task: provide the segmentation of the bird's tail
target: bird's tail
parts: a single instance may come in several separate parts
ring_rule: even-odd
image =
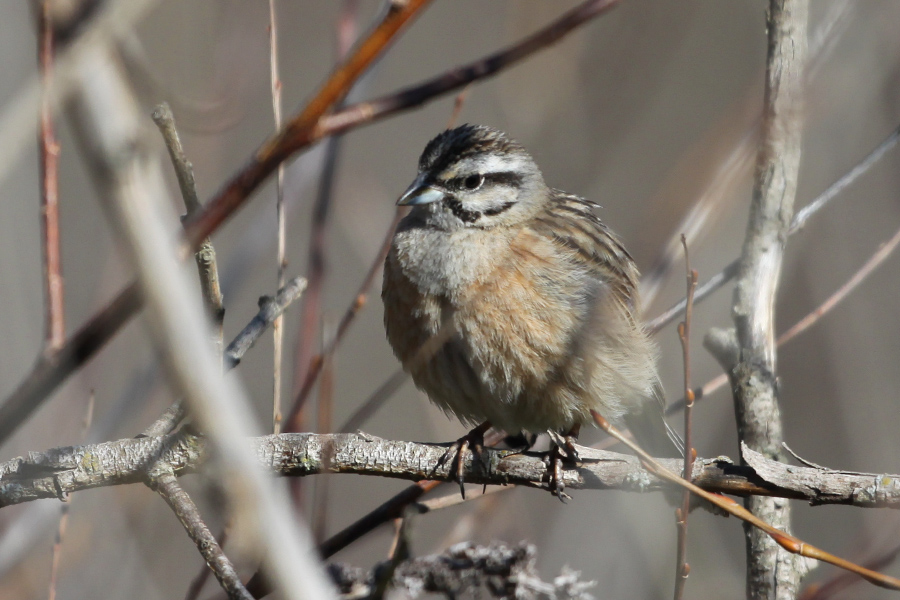
[[[645,402],[643,410],[626,414],[623,418],[625,423],[632,433],[639,446],[654,457],[675,458],[680,458],[684,456],[684,443],[680,436],[667,424],[660,406],[656,402]]]

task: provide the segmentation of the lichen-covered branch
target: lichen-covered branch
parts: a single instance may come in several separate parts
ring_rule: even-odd
[[[45,498],[60,498],[70,493],[93,488],[143,482],[148,466],[160,461],[171,466],[177,476],[200,470],[209,447],[206,439],[185,431],[167,444],[160,438],[132,438],[89,445],[57,448],[0,463],[0,507]],[[386,440],[361,433],[347,434],[286,433],[250,439],[257,459],[264,468],[282,476],[307,476],[328,472],[390,477],[407,480],[454,480],[448,465],[436,466],[445,452],[446,445]],[[766,496],[804,500],[813,504],[842,504],[868,508],[883,507],[900,508],[900,475],[856,473],[822,468],[790,466],[744,448],[745,465],[737,465],[726,457],[696,459],[691,480],[706,490],[742,496]],[[635,492],[652,492],[671,488],[643,469],[635,456],[588,448],[580,448],[583,465],[562,471],[567,489],[612,489]],[[485,449],[483,462],[468,460],[465,466],[465,480],[474,484],[511,485],[546,488],[546,466],[540,453],[513,454],[504,450]],[[666,468],[677,472],[684,463],[679,459],[659,459]]]
[[[801,151],[803,74],[807,52],[808,0],[770,0],[767,16],[768,46],[763,115],[752,201],[734,296],[733,311],[736,330],[731,342],[717,344],[718,356],[731,377],[739,437],[750,448],[776,461],[781,455],[783,436],[776,381],[776,347],[774,331],[774,304],[796,193]],[[752,527],[745,527],[747,547],[747,597],[756,600],[790,600],[797,596],[802,578],[809,569],[809,562],[780,548],[768,535]],[[790,512],[788,504],[780,500],[753,497],[747,500],[747,507],[756,517],[790,534]],[[731,336],[718,336],[720,342]]]

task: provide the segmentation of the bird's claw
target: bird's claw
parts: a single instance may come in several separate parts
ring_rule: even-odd
[[[484,433],[490,426],[481,425],[451,444],[447,450],[437,462],[436,469],[451,461],[451,472],[455,472],[455,478],[459,485],[462,498],[465,499],[465,456],[467,452],[472,452],[474,461],[482,461],[482,455],[484,451]]]

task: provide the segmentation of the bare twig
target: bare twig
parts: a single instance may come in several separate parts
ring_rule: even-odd
[[[900,229],[884,244],[854,273],[852,277],[822,303],[777,338],[776,345],[780,347],[806,331],[838,305],[890,256],[900,243]],[[693,391],[695,400],[699,400],[723,387],[728,381],[728,373],[723,373]],[[667,417],[685,408],[685,397],[669,404],[666,411]]]
[[[253,596],[248,593],[233,565],[203,520],[196,505],[179,484],[173,472],[165,469],[165,465],[158,465],[149,476],[148,485],[158,493],[171,508],[194,543],[230,599],[253,600]]]
[[[810,218],[820,211],[842,191],[848,187],[866,172],[900,141],[900,126],[898,126],[875,148],[859,163],[833,183],[793,217],[788,235],[798,232],[803,228]],[[738,259],[728,265],[696,290],[694,302],[699,303],[737,276],[740,260]],[[676,319],[685,310],[685,300],[684,298],[647,324],[648,329],[655,333]]]
[[[327,267],[328,224],[332,206],[338,165],[342,144],[342,135],[335,135],[326,140],[325,155],[320,174],[317,194],[313,208],[309,240],[307,274],[310,286],[302,306],[294,359],[295,368],[292,395],[295,399],[290,411],[289,430],[294,431],[309,429],[304,423],[304,401],[295,400],[301,394],[308,395],[310,390],[306,385],[314,383],[322,364],[315,364],[330,352],[323,350],[322,354],[314,356],[317,334],[321,327],[321,314]],[[336,22],[337,53],[339,60],[344,60],[357,36],[356,27],[357,2],[345,2]],[[343,100],[336,105],[336,110],[343,108]]]
[[[402,214],[401,210],[397,210],[394,218],[389,226],[379,251],[360,285],[352,302],[345,312],[337,328],[336,333],[320,355],[316,355],[310,362],[302,385],[296,396],[289,420],[288,431],[297,431],[300,425],[299,414],[310,393],[323,366],[324,358],[334,352],[346,333],[355,318],[367,303],[369,293],[389,251],[395,228]]]
[[[856,574],[877,586],[900,591],[900,579],[879,573],[855,564],[819,549],[764,521],[731,499],[716,493],[711,493],[680,477],[649,455],[630,439],[613,427],[598,412],[591,410],[593,417],[598,426],[637,453],[644,467],[656,476],[678,485],[713,504],[769,537],[772,541],[791,554],[823,561]]]
[[[166,103],[161,103],[154,108],[151,114],[152,119],[161,132],[174,169],[188,218],[198,213],[202,208],[197,194],[192,165],[185,155],[175,124],[174,117],[170,108]],[[201,292],[205,308],[216,335],[214,341],[217,354],[221,355],[223,348],[223,330],[225,309],[220,284],[215,250],[209,237],[202,240],[195,254],[195,259],[198,269]]]
[[[844,299],[890,256],[900,242],[900,230],[898,230],[889,241],[881,245],[877,251],[855,272],[853,276],[836,291],[824,302],[812,312],[807,315],[780,336],[776,342],[779,346],[789,341],[812,326]]]
[[[859,578],[852,573],[839,570],[836,575],[823,583],[813,584],[801,593],[800,600],[828,600],[841,591],[859,582]],[[900,545],[898,545],[863,563],[864,567],[873,570],[881,570],[891,565],[900,555]]]
[[[306,278],[297,277],[287,282],[285,286],[276,293],[275,297],[265,296],[260,297],[258,302],[259,312],[225,349],[225,361],[226,369],[231,369],[238,365],[243,357],[273,322],[279,316],[294,302],[299,299],[306,288]]]
[[[460,91],[455,98],[453,110],[447,123],[445,129],[450,129],[454,127],[458,120],[468,95],[471,90],[472,84],[470,83]]]
[[[687,272],[686,283],[686,305],[684,321],[678,325],[678,333],[683,355],[685,411],[684,416],[684,432],[685,450],[683,472],[683,477],[690,481],[693,471],[693,463],[696,453],[693,446],[692,425],[692,411],[694,399],[691,381],[690,339],[694,293],[697,285],[698,273],[691,268],[686,236],[682,235],[681,239],[684,251],[686,272]],[[681,508],[676,510],[677,536],[676,582],[674,592],[674,600],[679,600],[683,597],[684,587],[691,568],[687,560],[687,543],[688,521],[690,509],[690,492],[685,489]]]
[[[27,377],[3,403],[0,407],[0,443],[6,440],[42,403],[54,390],[110,340],[137,312],[142,302],[137,284],[132,282],[116,298],[97,313],[83,326],[68,338],[64,346],[57,352],[41,356]]]
[[[334,394],[334,365],[335,355],[332,353],[327,355],[323,365],[319,389],[316,431],[320,433],[328,433],[332,431]],[[314,537],[317,544],[322,542],[325,538],[328,518],[329,478],[324,476],[316,481],[313,496],[311,519]],[[327,345],[334,336],[334,324],[326,317],[323,323],[323,346]]]
[[[298,277],[289,281],[286,286],[278,291],[275,297],[263,296],[258,301],[259,311],[248,324],[233,340],[224,351],[224,367],[227,372],[237,366],[246,353],[262,335],[271,324],[277,316],[281,315],[289,306],[301,296],[306,284],[305,279]],[[165,435],[171,432],[184,417],[186,413],[186,407],[182,401],[178,400],[167,408],[163,414],[140,435],[147,437],[155,437]]]
[[[65,316],[64,291],[61,262],[58,200],[59,196],[58,165],[60,148],[55,135],[51,102],[46,91],[42,96],[39,138],[40,144],[42,236],[43,242],[46,313],[45,338],[45,353],[56,353],[65,344]],[[55,34],[51,16],[50,0],[42,0],[39,4],[38,60],[44,89],[49,91],[53,82]]]
[[[280,130],[282,125],[281,110],[281,93],[282,83],[280,79],[278,63],[278,44],[275,0],[268,0],[269,14],[270,70],[273,113],[276,131]],[[280,315],[273,323],[273,432],[277,434],[281,432],[282,413],[281,409],[283,350],[284,333],[283,328],[283,319]],[[284,206],[284,162],[277,166],[276,193],[276,218],[277,238],[276,261],[277,283],[279,288],[284,287],[286,268],[286,226]]]

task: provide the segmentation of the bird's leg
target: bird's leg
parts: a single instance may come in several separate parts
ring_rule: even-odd
[[[552,494],[557,496],[562,502],[571,497],[564,493],[565,488],[562,476],[563,461],[576,466],[580,460],[575,444],[580,430],[580,424],[576,424],[563,436],[555,432],[550,432],[551,442],[548,470],[549,474],[549,487]]]
[[[486,421],[475,428],[452,444],[437,463],[436,468],[437,469],[449,460],[454,461],[450,464],[455,466],[456,475],[456,479],[459,484],[462,498],[465,499],[464,477],[465,459],[465,454],[472,449],[474,459],[481,460],[484,449],[484,435],[492,426],[489,421]]]

